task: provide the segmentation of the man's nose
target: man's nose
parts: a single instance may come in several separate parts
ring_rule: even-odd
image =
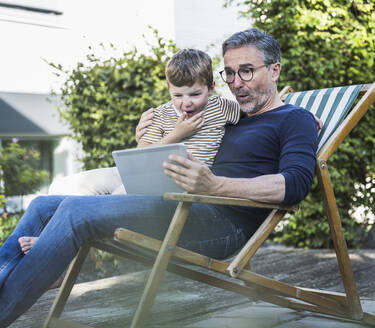
[[[231,83],[232,87],[237,89],[238,88],[243,86],[244,84],[244,82],[240,77],[238,73],[234,75],[234,81]]]

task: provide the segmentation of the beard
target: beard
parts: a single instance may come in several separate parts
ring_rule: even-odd
[[[234,94],[240,106],[242,111],[248,114],[254,114],[261,110],[270,100],[273,89],[271,88],[264,88],[258,87],[255,89],[242,89],[234,90]]]

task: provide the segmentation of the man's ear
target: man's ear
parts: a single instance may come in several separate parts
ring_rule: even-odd
[[[280,62],[275,62],[277,63],[271,64],[272,78],[275,82],[277,81],[280,75],[281,69],[282,67]]]

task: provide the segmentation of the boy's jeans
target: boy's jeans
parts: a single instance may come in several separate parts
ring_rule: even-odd
[[[115,229],[121,226],[162,240],[178,203],[171,201],[165,201],[160,197],[132,195],[103,195],[101,196],[41,196],[34,199],[12,234],[0,249],[0,327],[6,327],[31,306],[58,278],[76,254],[80,246],[87,241],[112,236]],[[214,206],[194,203],[182,233],[179,245],[215,258],[227,257],[246,242],[246,238],[242,230],[238,228]],[[38,241],[26,255],[22,253],[17,239],[22,236],[39,236]]]

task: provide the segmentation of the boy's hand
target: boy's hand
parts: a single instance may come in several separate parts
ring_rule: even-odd
[[[174,129],[171,133],[180,141],[194,134],[203,126],[204,122],[204,112],[202,111],[193,116],[189,118],[188,118],[186,113],[185,112],[181,114],[176,123],[176,125]]]

